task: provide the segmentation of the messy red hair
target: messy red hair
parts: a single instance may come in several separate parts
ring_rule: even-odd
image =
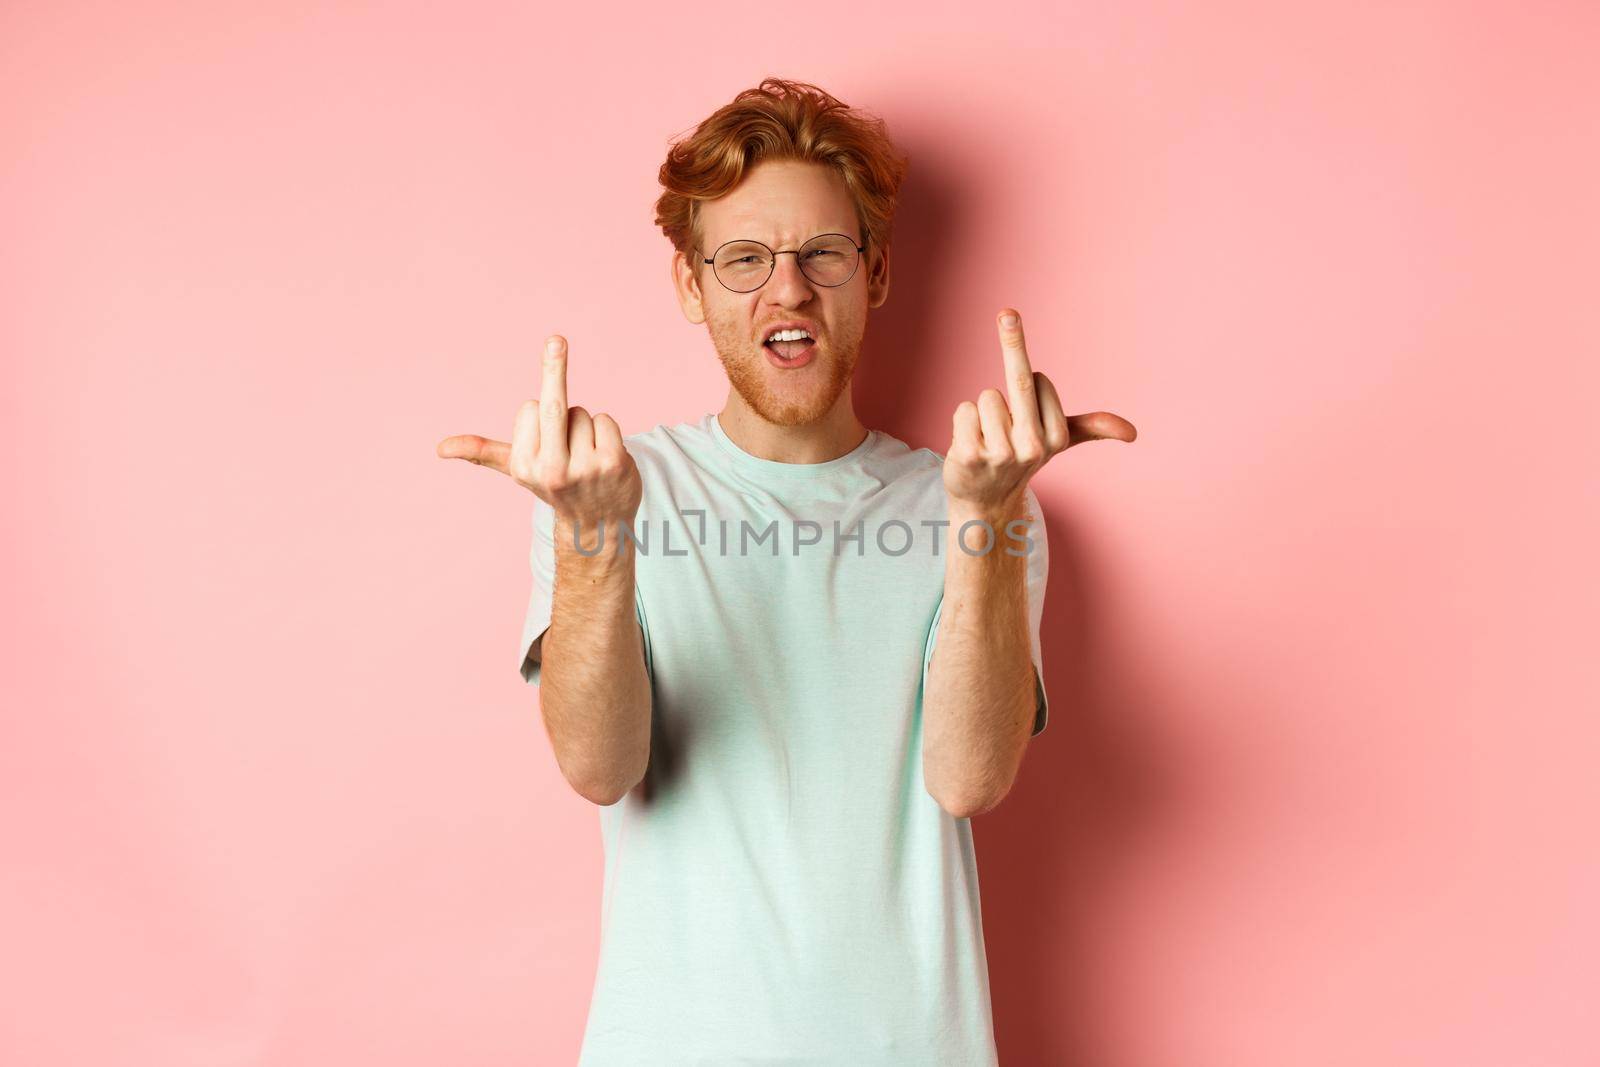
[[[889,137],[882,119],[849,107],[815,85],[770,77],[705,118],[687,137],[673,143],[658,175],[663,191],[656,203],[656,223],[698,274],[702,257],[694,254],[701,241],[699,204],[730,192],[759,161],[772,160],[813,162],[831,166],[841,174],[852,198],[866,247],[888,248],[895,209],[908,162]]]

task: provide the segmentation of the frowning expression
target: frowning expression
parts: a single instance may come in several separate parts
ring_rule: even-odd
[[[681,255],[674,256],[674,279],[685,314],[693,322],[705,322],[730,383],[757,414],[776,425],[802,425],[823,417],[839,400],[851,379],[864,336],[868,309],[882,304],[887,295],[887,256],[865,240],[852,200],[839,171],[821,164],[774,160],[756,164],[732,192],[702,205],[699,218],[701,239],[692,265]],[[732,240],[755,240],[778,252],[796,251],[821,234],[842,234],[868,246],[850,279],[836,286],[819,285],[801,270],[798,255],[778,254],[771,276],[759,289],[736,293],[719,282],[710,265],[699,262]],[[769,341],[773,333],[784,327],[810,335],[808,339]]]

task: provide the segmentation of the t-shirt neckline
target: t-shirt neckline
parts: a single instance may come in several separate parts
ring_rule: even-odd
[[[709,413],[708,418],[711,432],[718,445],[740,466],[752,472],[772,474],[787,477],[815,477],[846,466],[860,459],[874,445],[879,432],[869,428],[863,440],[852,450],[833,459],[816,463],[791,463],[766,459],[749,453],[732,441],[723,428],[716,413]]]

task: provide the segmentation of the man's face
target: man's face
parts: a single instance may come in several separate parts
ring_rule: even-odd
[[[674,255],[674,280],[686,315],[693,322],[705,322],[731,384],[748,406],[769,423],[787,426],[810,424],[830,412],[849,385],[864,337],[868,309],[882,304],[887,294],[887,256],[870,246],[849,281],[837,286],[820,286],[800,271],[797,255],[778,255],[772,276],[755,292],[735,293],[718,281],[709,264],[687,263],[681,255]],[[701,260],[727,241],[747,239],[762,242],[775,251],[797,250],[813,237],[830,232],[861,240],[862,232],[843,178],[830,166],[789,161],[766,161],[754,166],[731,193],[701,206]],[[776,323],[805,322],[814,339],[809,358],[789,365],[762,341]]]

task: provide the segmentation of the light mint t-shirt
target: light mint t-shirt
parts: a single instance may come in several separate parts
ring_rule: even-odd
[[[604,854],[600,957],[578,1067],[762,1066],[767,1067],[980,1067],[997,1063],[971,822],[948,815],[926,791],[922,770],[922,696],[942,603],[946,553],[952,549],[940,455],[874,430],[850,453],[815,465],[762,460],[737,447],[711,413],[696,422],[657,427],[624,439],[643,477],[643,501],[634,522],[636,606],[654,698],[647,776],[617,803],[599,808]],[[553,511],[535,497],[531,561],[534,581],[519,650],[523,678],[537,685],[554,579]],[[1027,551],[1028,610],[1037,695],[1035,735],[1047,722],[1039,634],[1047,570],[1043,517],[1030,488],[1027,531],[996,529],[990,551]],[[964,540],[973,553],[985,549],[986,533],[974,526]]]

